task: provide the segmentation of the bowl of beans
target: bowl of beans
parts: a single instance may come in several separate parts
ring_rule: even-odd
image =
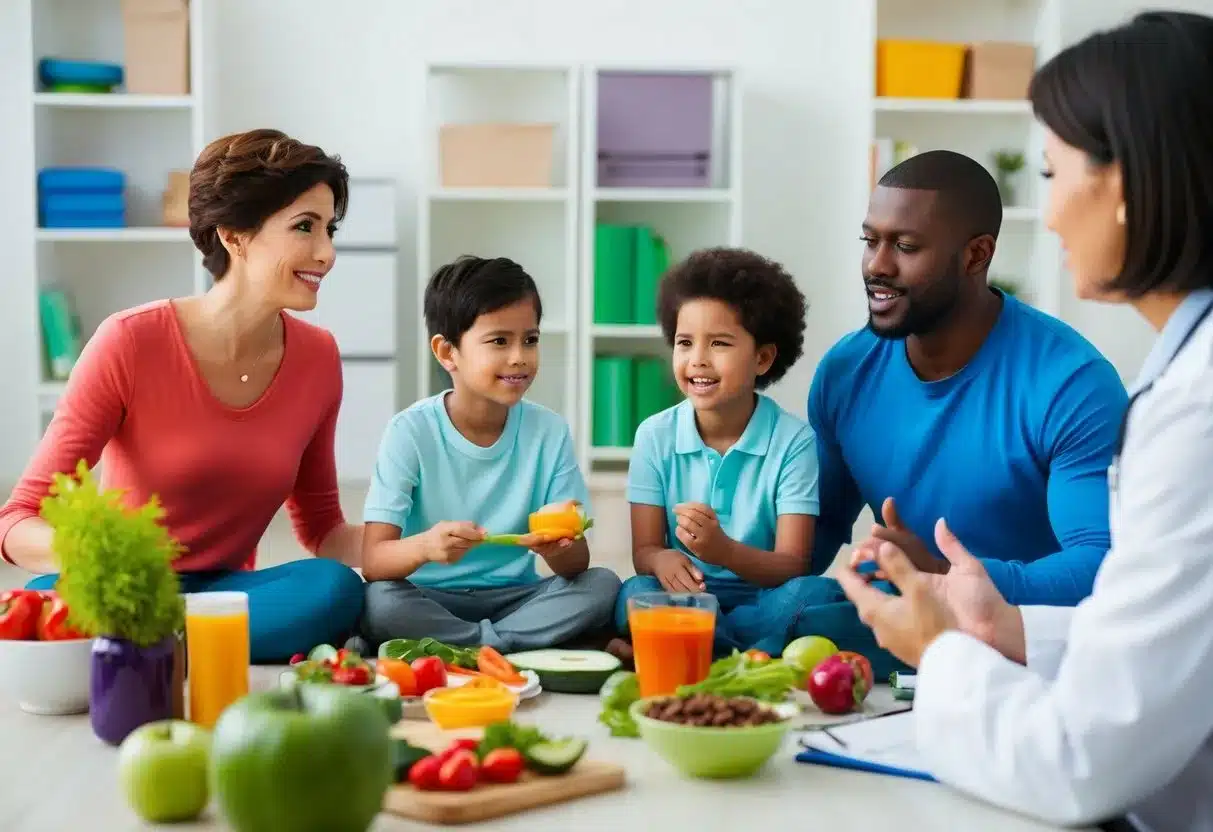
[[[719,779],[748,777],[756,774],[780,748],[792,724],[790,716],[780,709],[747,697],[725,697],[709,694],[696,694],[686,697],[671,696],[642,699],[631,705],[631,714],[638,726],[641,738],[651,749],[682,773],[690,777]]]

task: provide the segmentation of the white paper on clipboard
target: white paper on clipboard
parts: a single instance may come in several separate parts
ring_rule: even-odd
[[[806,733],[803,737],[803,743],[819,750],[861,761],[907,770],[926,771],[926,765],[916,747],[914,728],[914,716],[912,712],[860,721],[840,726],[827,726],[828,731],[819,730]]]

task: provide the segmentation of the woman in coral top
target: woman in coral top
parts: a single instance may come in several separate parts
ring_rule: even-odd
[[[363,605],[363,583],[355,571],[363,527],[346,524],[339,502],[334,455],[335,425],[343,391],[338,347],[330,333],[283,312],[314,309],[321,284],[334,263],[333,233],[347,203],[348,174],[339,160],[274,130],[258,130],[216,139],[201,153],[190,176],[190,234],[215,282],[204,295],[155,302],[109,316],[87,342],[50,425],[9,501],[0,510],[0,552],[7,561],[42,575],[29,586],[49,589],[57,577],[51,530],[38,514],[54,473],[72,471],[81,458],[94,467],[100,459],[103,485],[124,490],[132,506],[159,495],[168,529],[187,551],[176,561],[184,592],[238,590],[249,594],[252,661],[280,662],[319,643],[341,642],[354,630]],[[316,556],[261,570],[253,569],[256,546],[284,502],[302,547]]]

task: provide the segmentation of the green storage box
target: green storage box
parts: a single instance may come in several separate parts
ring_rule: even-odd
[[[626,356],[600,355],[594,357],[592,387],[592,442],[595,447],[628,447],[632,444],[635,428],[635,365],[633,359]]]
[[[598,324],[633,324],[634,302],[634,275],[636,248],[636,236],[634,227],[600,223],[595,227],[594,272],[593,282],[594,296],[594,322]]]
[[[661,278],[669,267],[670,256],[668,246],[663,238],[650,228],[641,226],[635,229],[635,265],[634,274],[633,319],[635,323],[651,325],[658,323],[656,309],[658,288]]]
[[[635,386],[636,426],[650,416],[672,406],[680,401],[681,395],[673,379],[672,370],[668,361],[657,357],[640,357],[635,360]]]

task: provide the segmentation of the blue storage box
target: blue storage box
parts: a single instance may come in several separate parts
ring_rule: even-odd
[[[106,168],[62,167],[42,169],[38,174],[38,192],[39,226],[46,228],[119,228],[126,226],[125,175],[122,171]]]
[[[123,67],[117,64],[95,61],[84,61],[53,58],[43,58],[39,63],[38,73],[40,82],[46,87],[78,87],[110,89],[123,83]]]
[[[125,202],[122,193],[112,194],[50,194],[41,196],[39,200],[40,225],[45,228],[125,228]]]

